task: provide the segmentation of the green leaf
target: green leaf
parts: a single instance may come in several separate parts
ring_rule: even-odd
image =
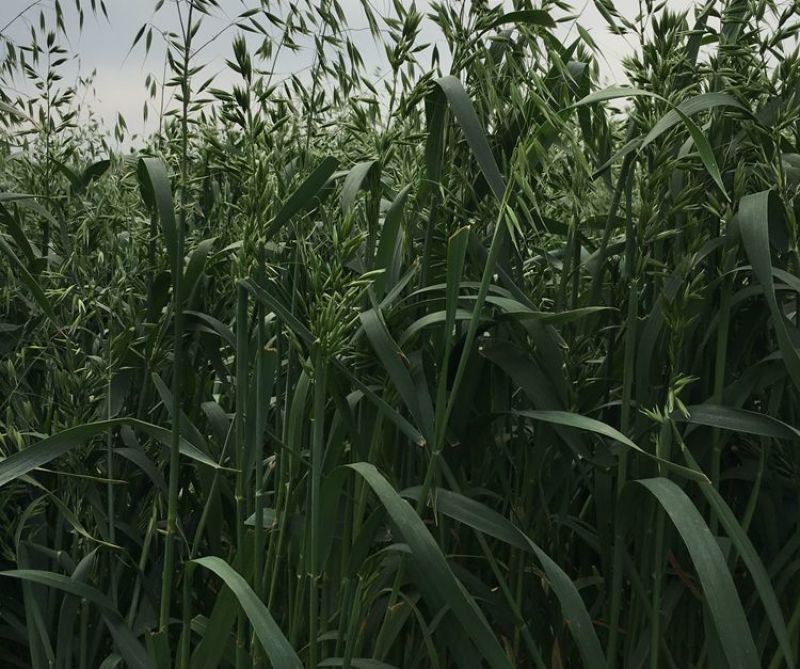
[[[523,410],[514,412],[515,414],[541,421],[592,432],[610,438],[632,450],[659,463],[690,480],[707,483],[708,479],[703,473],[660,458],[643,450],[626,436],[614,428],[600,421],[577,414],[564,411],[537,411]]]
[[[610,87],[601,91],[588,95],[567,109],[598,102],[627,97],[653,97],[673,107],[667,114],[662,117],[645,137],[639,146],[638,152],[680,121],[685,124],[696,146],[705,167],[727,199],[729,199],[721,177],[720,171],[709,142],[700,129],[689,117],[694,114],[720,106],[734,107],[748,111],[745,107],[729,95],[724,93],[711,93],[698,95],[675,106],[669,100],[652,92],[626,87]]]
[[[448,75],[435,80],[445,95],[456,119],[463,131],[468,144],[474,155],[487,182],[498,200],[502,200],[505,189],[505,182],[487,140],[481,124],[474,107],[463,86],[457,78],[452,75]]]
[[[422,404],[411,375],[409,362],[397,344],[389,333],[378,307],[360,314],[362,324],[365,333],[406,406],[414,417],[420,430],[429,443],[433,443],[433,418],[431,408]]]
[[[94,587],[58,573],[40,570],[8,570],[0,573],[0,575],[40,584],[51,588],[55,588],[90,602],[99,607],[102,616],[110,631],[119,652],[131,669],[151,669],[146,650],[127,626],[109,598]]]
[[[766,569],[750,539],[723,498],[712,485],[700,485],[700,490],[714,511],[749,571],[771,624],[789,667],[795,666],[794,653],[792,649],[786,624],[776,595],[771,583]]]
[[[120,425],[126,425],[143,431],[166,446],[170,444],[170,430],[163,428],[132,418],[117,418],[109,420],[94,422],[70,428],[42,440],[33,445],[16,452],[0,462],[0,487],[48,463],[108,429]],[[219,469],[219,465],[182,438],[180,448],[181,454],[208,466]]]
[[[383,273],[375,279],[374,284],[376,295],[380,298],[396,284],[399,268],[395,266],[395,255],[400,237],[400,226],[403,216],[404,206],[412,186],[408,185],[399,192],[392,202],[384,218],[374,264],[374,269],[383,269]]]
[[[368,658],[350,658],[350,666],[356,669],[398,669],[394,666],[381,661]],[[344,666],[344,658],[332,657],[322,661],[317,665],[320,667],[339,667]]]
[[[0,193],[0,220],[5,224],[8,229],[10,234],[17,246],[22,252],[26,260],[30,272],[34,275],[36,274],[35,264],[39,257],[38,251],[35,252],[20,223],[17,219],[1,202],[7,198],[2,197],[9,195],[13,196],[16,194]]]
[[[195,289],[204,271],[207,262],[208,256],[216,240],[216,236],[199,242],[191,254],[185,272],[182,284],[183,296],[183,302],[186,303],[190,300]]]
[[[441,606],[448,605],[466,634],[465,640],[471,640],[492,668],[510,669],[511,664],[481,611],[457,580],[440,549],[423,522],[408,503],[401,498],[372,464],[362,462],[348,465],[366,481],[378,497],[411,551],[410,557],[417,568],[415,572],[424,596],[431,597]]]
[[[13,250],[2,236],[0,236],[0,249],[17,269],[21,282],[28,288],[32,294],[34,299],[48,318],[56,325],[56,315],[49,301],[41,287],[34,277],[16,255]]]
[[[328,182],[338,166],[338,160],[328,155],[300,185],[286,201],[268,227],[266,234],[268,240],[273,238],[292,217],[301,212],[312,207],[316,197]]]
[[[687,118],[695,114],[713,109],[717,107],[733,107],[751,113],[748,109],[729,94],[722,92],[712,92],[697,95],[685,100],[661,117],[644,138],[642,142],[642,149],[656,139],[665,132]]]
[[[94,181],[98,179],[110,168],[111,162],[109,159],[103,159],[89,165],[80,175],[80,192],[82,192]]]
[[[432,494],[437,512],[467,525],[478,531],[501,540],[510,545],[535,555],[544,570],[550,584],[559,600],[565,620],[581,654],[584,668],[601,669],[607,665],[589,613],[575,585],[563,570],[535,543],[503,516],[475,500],[454,492],[439,488],[434,490]],[[403,491],[402,495],[418,498],[419,488]]]
[[[547,11],[541,10],[520,10],[506,13],[493,22],[492,27],[496,27],[510,23],[521,24],[550,28],[556,28],[556,23]]]
[[[729,669],[756,669],[760,664],[754,641],[731,575],[718,544],[699,512],[684,491],[673,482],[665,478],[642,479],[636,482],[653,494],[667,513],[683,539],[698,575],[709,610],[728,662]]]
[[[699,153],[702,161],[707,170],[726,199],[730,202],[730,198],[724,186],[717,162],[710,145],[708,141],[700,129],[689,117],[682,112],[677,111],[686,126]],[[643,143],[642,147],[646,144]]]
[[[772,191],[765,190],[742,198],[738,214],[739,228],[743,245],[756,277],[763,287],[765,297],[773,319],[773,324],[785,365],[797,389],[800,389],[800,355],[789,335],[785,317],[776,297],[768,234],[769,228],[783,218],[781,205],[776,194]]]
[[[380,163],[376,160],[357,163],[347,174],[343,183],[340,198],[341,208],[344,213],[348,213],[352,209],[359,191],[364,187],[364,183],[370,176],[372,172],[380,167]]]
[[[177,268],[182,259],[177,258],[177,229],[171,185],[165,164],[160,159],[151,157],[139,158],[137,170],[142,197],[150,209],[157,212],[164,236],[168,256],[174,277]]]
[[[289,669],[296,667],[301,669],[303,665],[293,648],[280,629],[267,608],[240,574],[221,558],[210,556],[192,560],[196,563],[217,574],[234,594],[242,607],[250,622],[256,635],[273,666]]]
[[[795,440],[800,439],[800,431],[782,421],[767,415],[730,407],[710,404],[688,406],[688,417],[683,416],[679,411],[672,415],[673,420],[685,422],[691,425],[700,425],[771,438]]]

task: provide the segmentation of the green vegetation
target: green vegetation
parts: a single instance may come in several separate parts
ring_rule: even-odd
[[[114,153],[97,122],[77,123],[80,94],[59,78],[68,41],[58,3],[35,24],[30,45],[3,38],[0,175],[0,664],[5,667],[352,667],[356,669],[474,667],[794,667],[800,647],[800,264],[797,231],[800,173],[800,81],[796,5],[762,0],[711,1],[682,15],[646,1],[633,21],[604,0],[595,1],[611,27],[635,46],[625,63],[631,87],[600,88],[597,47],[583,27],[565,42],[556,26],[577,20],[562,0],[533,3],[438,2],[427,8],[443,44],[424,45],[421,12],[399,1],[385,17],[364,2],[369,28],[385,46],[389,74],[376,82],[362,62],[336,0],[244,5],[231,30],[215,36],[204,21],[221,10],[213,0],[162,1],[154,17],[178,13],[180,33],[139,30],[131,57],[164,46],[166,76],[147,79],[150,111],[159,108],[160,130],[129,157]],[[240,82],[223,91],[202,65],[202,43],[238,32],[227,64]],[[314,49],[311,69],[282,81],[270,74],[277,54],[302,44]],[[10,91],[24,77],[36,94],[18,100]],[[102,3],[83,1],[82,11],[102,11]]]

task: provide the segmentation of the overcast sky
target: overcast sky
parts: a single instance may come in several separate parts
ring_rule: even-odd
[[[161,29],[177,31],[178,23],[175,8],[169,0],[157,15],[153,15],[154,0],[106,0],[109,18],[95,17],[87,11],[83,32],[77,32],[77,14],[72,0],[61,0],[71,41],[63,46],[78,57],[69,73],[73,78],[78,70],[84,75],[96,70],[95,82],[96,100],[90,105],[103,119],[107,127],[112,127],[117,113],[122,113],[131,131],[153,130],[153,117],[146,128],[142,121],[142,107],[146,98],[144,84],[147,73],[155,73],[160,79],[163,66],[163,49],[154,37],[152,56],[145,58],[142,43],[126,58],[133,39],[140,27],[150,21]],[[591,0],[577,0],[574,6],[580,25],[589,32],[608,62],[603,67],[604,76],[609,81],[622,82],[621,57],[633,51],[634,43],[628,38],[612,35]],[[38,21],[40,7],[51,16],[53,0],[0,0],[0,29],[23,45],[33,23]],[[339,0],[347,15],[352,38],[356,43],[366,63],[375,63],[379,69],[383,60],[368,30],[359,30],[367,27],[360,0]],[[219,86],[231,81],[223,60],[232,56],[230,43],[234,33],[232,29],[204,49],[200,62],[208,63],[207,68],[198,78],[202,80],[214,72],[220,72]],[[284,51],[277,64],[275,77],[305,70],[312,56],[307,52],[296,54]],[[639,11],[639,0],[615,0],[617,11],[632,20]],[[443,43],[435,25],[426,20],[421,37],[422,41]],[[233,17],[245,7],[240,0],[220,0],[221,7]],[[204,34],[209,35],[225,27],[226,20],[205,19]],[[562,38],[577,35],[574,22],[560,24],[558,33]],[[691,0],[669,0],[670,9],[677,10],[692,6]],[[390,0],[372,0],[372,5],[389,14]],[[428,0],[416,0],[417,8],[424,13],[428,7]],[[89,0],[82,2],[88,8]]]

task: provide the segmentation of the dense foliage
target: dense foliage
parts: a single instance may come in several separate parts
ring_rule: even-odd
[[[395,2],[388,16],[363,3],[368,26],[385,48],[387,76],[375,82],[353,42],[338,0],[251,4],[237,17],[228,66],[240,83],[224,88],[207,79],[200,46],[207,38],[206,18],[222,11],[213,0],[158,4],[156,17],[177,13],[181,30],[170,34],[148,24],[135,34],[134,51],[166,49],[166,77],[148,77],[148,103],[161,128],[131,155],[121,155],[60,74],[69,40],[58,1],[34,23],[29,44],[2,37],[0,249],[0,663],[8,667],[643,667],[794,667],[800,638],[800,265],[797,234],[800,173],[800,81],[795,4],[748,0],[710,1],[680,15],[646,1],[635,20],[596,0],[610,27],[636,45],[625,64],[631,86],[600,88],[598,48],[586,30],[558,30],[577,19],[564,2],[435,2],[427,10],[442,42],[426,46],[420,37],[424,16],[409,3]],[[271,72],[280,51],[302,48],[314,52],[312,68],[280,81]],[[13,82],[25,79],[35,93],[17,99]],[[103,11],[103,3],[82,1],[80,12]]]

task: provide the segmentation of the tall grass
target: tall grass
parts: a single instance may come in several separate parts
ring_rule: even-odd
[[[800,643],[800,458],[800,258],[796,236],[800,174],[797,29],[793,8],[770,2],[708,2],[682,14],[644,2],[639,17],[626,17],[605,0],[596,3],[611,28],[635,45],[625,63],[630,86],[600,87],[598,46],[583,27],[564,42],[557,27],[574,20],[566,3],[432,3],[428,12],[441,37],[435,46],[422,43],[422,11],[398,2],[385,17],[365,2],[366,24],[386,50],[386,75],[378,82],[361,59],[338,1],[246,6],[230,27],[259,38],[233,37],[228,65],[239,83],[225,89],[205,77],[202,45],[214,36],[203,20],[224,10],[213,0],[186,0],[157,8],[178,13],[181,34],[161,33],[154,22],[132,36],[135,49],[164,49],[167,75],[148,78],[148,93],[161,109],[160,130],[132,155],[116,155],[98,125],[78,126],[77,93],[59,78],[67,36],[57,10],[35,27],[30,45],[5,41],[2,102],[0,388],[0,662],[9,667],[682,667],[794,667]],[[272,74],[280,52],[303,46],[315,50],[311,69],[281,81]],[[38,95],[17,100],[7,92],[21,76],[35,82]]]

